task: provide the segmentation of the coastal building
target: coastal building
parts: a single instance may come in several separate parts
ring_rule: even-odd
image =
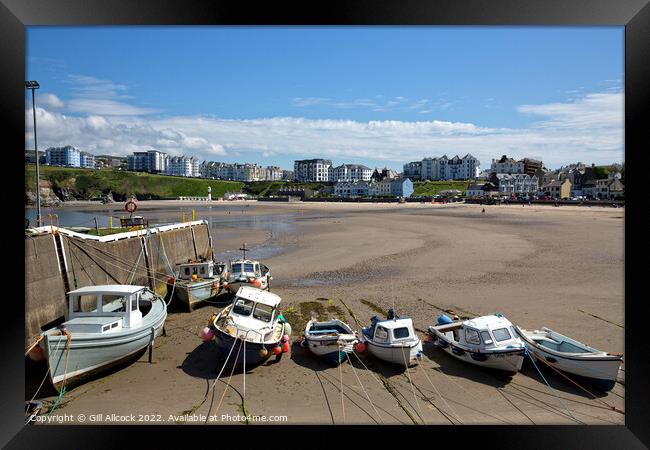
[[[52,166],[75,167],[81,167],[81,151],[74,147],[69,145],[62,147],[51,147],[46,150],[46,164]]]
[[[300,197],[301,199],[313,197],[314,191],[308,188],[287,186],[283,186],[278,192],[278,195],[282,197]]]
[[[36,154],[34,150],[30,150],[26,149],[25,152],[25,163],[28,164],[36,164]],[[46,152],[44,151],[38,151],[39,159],[39,164],[46,164]]]
[[[284,170],[283,168],[282,173],[282,180],[290,181],[294,179],[294,171],[288,170]]]
[[[80,152],[80,167],[83,168],[89,168],[93,169],[96,168],[95,157],[91,154],[87,152]]]
[[[163,173],[167,172],[167,165],[169,157],[166,153],[155,150],[149,150],[147,151],[135,152],[131,155],[127,155],[127,170],[154,173]]]
[[[330,181],[340,182],[341,181],[370,181],[372,174],[372,169],[369,168],[363,165],[355,164],[343,164],[339,166],[332,168],[331,173]]]
[[[543,195],[547,195],[555,199],[565,199],[570,198],[571,190],[571,183],[567,177],[563,181],[556,180],[544,185],[540,189],[540,193]]]
[[[498,173],[491,176],[490,180],[494,186],[498,187],[498,193],[507,195],[526,194],[533,194],[537,193],[539,185],[538,179],[535,175],[531,176],[523,173],[512,174],[502,173]]]
[[[399,178],[397,179],[389,180],[385,180],[379,183],[389,183],[390,187],[390,194],[400,197],[409,197],[413,194],[414,190],[412,181],[407,178]]]
[[[530,158],[524,158],[519,162],[523,162],[524,167],[523,168],[523,173],[530,175],[537,175],[541,169],[543,171],[543,161],[537,160]]]
[[[198,159],[193,156],[189,158],[185,156],[176,156],[167,159],[167,165],[165,173],[172,176],[193,177],[198,177],[200,176]]]
[[[480,171],[480,161],[470,154],[468,154],[461,158],[457,155],[451,158],[444,155],[442,157],[426,158],[418,162],[412,162],[404,165],[404,177],[423,180],[457,180],[476,179]]]
[[[396,171],[386,168],[381,169],[376,168],[372,173],[370,179],[373,181],[381,181],[387,179],[393,179],[398,178],[398,174]]]
[[[386,179],[378,182],[368,181],[337,182],[334,186],[334,195],[340,197],[357,197],[361,196],[382,197],[392,196],[399,197],[410,197],[414,192],[412,180],[405,178],[398,178],[396,179]]]
[[[490,168],[491,173],[498,174],[521,174],[525,173],[525,165],[523,161],[517,161],[514,159],[505,155],[504,155],[499,159],[492,159],[491,170]]]
[[[281,168],[277,166],[267,166],[264,170],[263,180],[270,181],[277,181],[281,180],[283,176],[283,172]]]
[[[499,192],[498,187],[491,182],[487,182],[482,184],[470,184],[467,189],[465,194],[466,198],[481,198],[488,197]]]
[[[301,182],[326,182],[330,181],[330,176],[332,168],[332,164],[331,160],[321,159],[310,159],[306,160],[296,160],[294,163],[294,180]]]
[[[354,181],[352,182],[339,182],[334,185],[334,195],[343,198],[356,197],[369,196],[370,181]]]
[[[410,179],[417,180],[422,179],[422,161],[415,161],[404,164],[403,169],[403,176]]]
[[[127,157],[116,156],[108,155],[96,155],[95,158],[96,167],[101,168],[126,169],[127,169]]]

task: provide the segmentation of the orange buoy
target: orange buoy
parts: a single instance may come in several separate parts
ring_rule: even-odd
[[[273,348],[273,353],[274,355],[278,355],[282,353],[282,347],[281,347],[278,345]]]
[[[250,282],[252,283],[254,287],[259,288],[261,288],[262,284],[262,282],[258,279],[252,279],[254,280]]]
[[[366,350],[366,344],[362,342],[358,342],[354,347],[355,351],[362,353]]]
[[[282,349],[284,353],[289,353],[290,351],[290,342],[288,341],[283,344],[283,348]]]
[[[174,284],[175,280],[173,276],[170,276],[167,280],[167,284]]]
[[[45,357],[43,349],[38,345],[37,345],[29,351],[28,355],[32,361],[40,361],[44,359]]]

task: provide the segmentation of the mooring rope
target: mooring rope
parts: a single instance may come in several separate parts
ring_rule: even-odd
[[[423,416],[423,412],[420,405],[416,395],[415,390],[410,374],[408,364],[404,350],[403,346],[401,351],[405,365],[405,370],[407,374],[407,377],[411,386],[412,393],[413,393],[416,404],[417,407],[420,412],[420,417],[422,420],[424,424],[425,422]],[[409,349],[409,354],[410,352],[410,347]]]
[[[455,417],[455,418],[460,424],[464,424],[463,423],[456,411],[455,411],[441,394],[432,381],[426,372],[426,370],[423,366],[422,371],[434,390],[445,404],[450,411],[452,412]],[[447,417],[450,422],[452,421]],[[454,424],[453,421],[452,424]]]
[[[238,358],[240,351],[242,347],[242,340],[240,340],[240,344],[238,348],[238,351],[236,356],[235,361],[232,366],[232,370],[227,383],[225,387],[216,410],[215,411],[215,416],[219,410],[226,393],[227,389],[231,386],[230,383],[236,366],[236,362]],[[212,401],[207,415],[204,424],[206,424],[210,416],[212,405]],[[214,390],[213,392],[213,400],[214,398]],[[235,339],[235,343],[238,341]],[[229,360],[227,358],[226,362]],[[215,384],[216,382],[218,380],[215,380]]]
[[[348,354],[346,352],[346,357],[349,362],[358,381],[360,386],[362,389],[365,395],[380,421],[383,425],[383,420],[377,409],[376,409],[360,379],[356,371]]]
[[[343,386],[342,375],[342,371],[341,364],[339,364],[339,372],[341,389],[341,401],[342,407],[343,423],[347,422],[346,421],[345,416],[344,399]],[[338,349],[340,353],[340,345],[338,345]]]
[[[554,389],[550,385],[545,378],[535,362],[533,357],[530,354],[526,348],[524,352],[529,358],[533,364],[539,374],[548,387],[561,404],[567,411],[572,419],[577,422],[580,423],[574,416],[566,405],[558,395],[556,394]]]

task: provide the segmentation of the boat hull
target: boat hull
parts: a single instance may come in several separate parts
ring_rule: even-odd
[[[55,389],[60,390],[65,379],[65,386],[69,386],[79,384],[85,379],[109,368],[132,357],[154,343],[155,338],[161,334],[167,315],[166,308],[160,299],[154,305],[142,325],[136,329],[127,329],[97,336],[86,334],[71,335],[69,349],[67,350],[67,337],[63,335],[51,335],[46,333],[41,343],[48,365],[50,379]],[[66,367],[66,353],[67,355],[67,370]]]
[[[368,349],[374,356],[382,360],[405,367],[417,364],[422,351],[422,345],[420,341],[410,346],[400,346],[380,345],[371,341],[365,341]]]
[[[266,277],[255,279],[261,283],[259,286],[255,286],[255,282],[243,281],[236,281],[238,280],[229,281],[227,285],[227,289],[232,293],[236,293],[240,287],[244,286],[255,287],[264,290],[269,290],[268,282]]]
[[[231,368],[233,364],[237,368],[242,368],[245,362],[247,368],[252,368],[260,365],[267,361],[273,354],[273,348],[281,344],[281,341],[264,343],[245,341],[245,346],[243,339],[234,337],[216,327],[215,336],[215,342],[221,354],[228,359]],[[266,355],[261,354],[262,349],[266,349]]]
[[[620,367],[622,363],[622,357],[615,355],[594,355],[587,354],[580,356],[575,354],[569,355],[564,355],[559,352],[550,351],[526,337],[520,332],[526,343],[528,352],[539,362],[540,367],[550,366],[565,373],[577,376],[603,391],[609,391],[615,386]]]
[[[488,350],[478,351],[463,346],[463,347],[437,333],[429,331],[428,333],[433,344],[456,359],[475,365],[514,374],[520,371],[523,364],[525,353],[525,346],[509,349],[507,347],[492,351]]]
[[[336,340],[326,341],[315,339],[310,339],[306,337],[304,345],[314,354],[335,364],[339,364],[347,359],[347,354],[354,351],[353,347],[354,343],[350,342],[339,344]]]
[[[212,280],[208,280],[189,283],[177,282],[174,291],[176,298],[182,303],[191,311],[200,303],[211,300],[219,294],[220,290],[220,284],[218,280],[214,279]]]

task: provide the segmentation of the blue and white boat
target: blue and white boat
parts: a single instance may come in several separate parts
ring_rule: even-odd
[[[312,318],[306,325],[304,333],[304,340],[302,345],[306,347],[313,353],[335,364],[339,364],[346,359],[348,354],[354,351],[354,347],[359,340],[354,330],[347,324],[337,319],[320,322]]]
[[[623,361],[623,355],[608,353],[591,347],[545,327],[540,330],[527,330],[516,327],[516,331],[524,341],[530,354],[536,359],[542,362],[541,367],[549,365],[558,370],[584,378],[591,384],[604,391],[610,391],[615,385],[620,367]]]
[[[414,329],[412,319],[408,317],[398,317],[391,308],[388,312],[387,319],[381,320],[376,316],[371,319],[371,325],[362,329],[361,341],[367,345],[369,351],[378,358],[391,363],[407,367],[418,363],[421,357],[422,351],[422,343]]]
[[[48,365],[50,381],[58,391],[63,387],[78,383],[84,378],[108,368],[125,360],[154,343],[155,338],[161,334],[167,315],[167,308],[163,299],[146,287],[129,285],[100,285],[85,287],[69,292],[69,308],[67,320],[60,325],[43,332],[39,343]]]
[[[243,286],[238,290],[232,303],[210,319],[210,328],[213,332],[219,350],[226,358],[230,354],[229,362],[238,367],[243,366],[245,360],[246,367],[253,367],[264,363],[270,356],[275,355],[277,360],[281,360],[282,354],[289,351],[288,337],[292,330],[278,309],[281,298],[277,295],[254,287]]]
[[[444,314],[438,318],[436,326],[429,326],[427,332],[432,343],[455,358],[472,364],[513,373],[518,372],[522,367],[525,351],[525,345],[518,336],[511,322],[500,314],[496,314],[479,317],[463,321],[453,321]]]

